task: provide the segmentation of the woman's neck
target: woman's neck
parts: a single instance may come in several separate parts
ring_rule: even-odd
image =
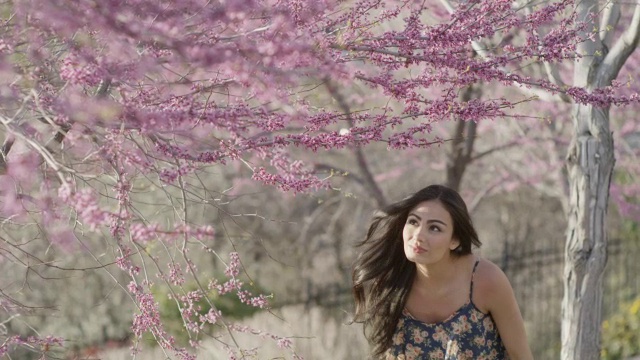
[[[451,258],[445,259],[435,264],[426,265],[420,264],[416,264],[416,276],[414,282],[414,284],[420,287],[427,286],[432,289],[437,288],[446,287],[446,285],[451,284],[454,279],[456,279],[461,268],[459,258],[449,257]]]

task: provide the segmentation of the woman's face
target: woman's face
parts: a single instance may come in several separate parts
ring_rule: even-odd
[[[407,259],[418,264],[422,264],[427,265],[436,263],[444,259],[448,259],[450,255],[450,251],[454,249],[459,245],[459,241],[453,238],[453,222],[451,216],[439,200],[423,201],[410,211],[403,230],[404,249]]]

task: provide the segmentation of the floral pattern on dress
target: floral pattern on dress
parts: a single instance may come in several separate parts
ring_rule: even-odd
[[[445,321],[434,324],[428,324],[413,318],[408,312],[404,312],[399,320],[392,341],[392,345],[386,354],[386,360],[473,360],[505,360],[509,359],[492,317],[478,310],[473,303],[469,301]]]

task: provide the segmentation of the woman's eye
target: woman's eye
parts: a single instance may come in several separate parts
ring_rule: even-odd
[[[418,223],[418,221],[414,219],[409,219],[408,222],[408,224],[413,225],[417,225]]]
[[[432,226],[431,229],[433,231],[438,231],[439,233],[440,229],[440,228],[436,226]]]

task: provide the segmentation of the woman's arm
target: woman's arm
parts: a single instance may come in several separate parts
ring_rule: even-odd
[[[496,324],[500,335],[511,360],[533,360],[533,356],[529,347],[523,320],[512,288],[507,277],[504,273],[497,265],[485,260],[480,263],[478,270],[478,293],[473,297],[477,299],[476,305],[482,310],[489,312],[493,318]]]

